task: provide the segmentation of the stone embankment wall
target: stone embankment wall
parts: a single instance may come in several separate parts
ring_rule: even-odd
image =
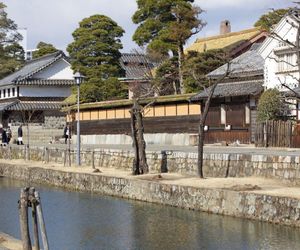
[[[29,183],[34,182],[53,185],[59,187],[81,191],[95,192],[103,194],[173,206],[181,208],[190,209],[214,213],[258,220],[300,227],[300,200],[292,198],[282,197],[278,197],[267,195],[248,192],[240,192],[231,190],[223,189],[201,188],[161,183],[158,181],[151,181],[138,179],[131,177],[125,178],[121,178],[106,176],[99,174],[75,173],[50,169],[20,166],[0,163],[0,175],[13,178],[24,180]]]
[[[236,154],[204,154],[204,175],[207,177],[243,177],[256,176],[268,178],[276,178],[292,184],[300,185],[300,156],[272,156],[258,155]],[[171,152],[159,151],[157,152],[147,152],[147,161],[150,168],[150,172],[155,173],[166,172],[193,175],[197,175],[197,153]],[[95,167],[109,167],[131,171],[134,156],[131,151],[102,149],[93,151],[82,151],[81,158],[83,165],[92,166],[93,162]],[[30,147],[29,154],[25,146],[13,146],[9,147],[3,147],[0,151],[0,158],[5,159],[26,159],[26,154],[32,160],[46,162],[67,163],[68,155],[68,151],[64,149],[60,149],[40,147]],[[71,151],[71,161],[74,165],[76,161],[76,152]]]

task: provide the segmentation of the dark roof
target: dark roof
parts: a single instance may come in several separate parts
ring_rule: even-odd
[[[51,85],[51,86],[55,85],[55,86],[59,85],[60,86],[66,86],[75,85],[74,80],[60,79],[32,79],[28,80],[25,80],[16,82],[16,85],[41,85],[46,86]]]
[[[125,79],[143,79],[147,78],[147,74],[150,74],[152,69],[155,67],[155,63],[151,62],[147,56],[142,54],[132,53],[123,53],[120,60],[121,67],[125,70]]]
[[[233,82],[229,83],[219,83],[216,88],[213,95],[214,98],[226,97],[241,96],[247,96],[249,95],[254,96],[259,94],[264,91],[263,90],[263,80],[258,80],[254,81]],[[205,90],[199,93],[192,97],[191,96],[191,101],[197,101],[208,98],[208,94],[211,89],[211,87],[210,87]]]
[[[54,53],[46,55],[42,57],[28,61],[25,64],[21,69],[15,72],[0,80],[0,86],[1,86],[18,83],[22,81],[23,82],[29,79],[35,74],[46,68],[58,60],[62,58],[64,58],[67,60],[63,52],[59,51]]]
[[[258,50],[261,44],[254,44],[251,48],[251,49],[232,60],[231,59],[229,67],[230,66],[229,70],[230,74],[229,77],[239,77],[252,76],[263,75],[264,67],[264,61],[262,57],[258,54]],[[225,74],[227,70],[229,64],[225,64],[210,73],[207,76],[211,78],[215,78]]]
[[[6,110],[6,108],[12,105],[18,101],[11,101],[9,102],[4,102],[0,103],[0,111]]]
[[[0,110],[18,111],[27,110],[25,111],[40,110],[60,110],[62,105],[62,102],[52,101],[25,101],[15,100],[17,101],[2,103],[0,105]]]

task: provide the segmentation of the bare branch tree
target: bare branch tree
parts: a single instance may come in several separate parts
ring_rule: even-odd
[[[213,96],[215,90],[218,84],[224,80],[229,75],[230,71],[230,64],[228,61],[227,66],[227,68],[225,73],[217,79],[215,79],[211,82],[211,86],[210,89],[204,87],[206,92],[208,95],[207,99],[206,99],[204,108],[203,112],[201,112],[199,124],[198,137],[198,159],[197,163],[198,167],[198,175],[200,178],[204,178],[203,169],[203,158],[204,138],[204,128],[209,109]]]

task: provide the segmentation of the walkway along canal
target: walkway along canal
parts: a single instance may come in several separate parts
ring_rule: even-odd
[[[47,232],[49,237],[50,249],[57,250],[66,250],[123,249],[202,249],[229,249],[233,250],[246,249],[300,249],[300,229],[249,220],[226,217],[199,212],[179,209],[171,207],[121,199],[87,193],[70,192],[47,186],[36,185],[41,194],[43,201],[43,210],[46,220]],[[0,178],[0,197],[5,201],[0,204],[0,231],[7,233],[20,239],[18,220],[17,201],[19,196],[20,188],[25,186],[29,183],[4,178]]]

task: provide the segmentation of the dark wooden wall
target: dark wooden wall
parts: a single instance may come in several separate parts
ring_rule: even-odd
[[[193,116],[181,116],[159,117],[149,117],[143,119],[144,123],[144,129],[145,133],[197,133],[198,129],[199,117],[200,116],[197,115]],[[82,135],[105,134],[131,134],[130,119],[109,119],[107,120],[100,120],[82,121],[80,122],[81,132]],[[74,125],[76,126],[76,121]]]
[[[181,116],[159,117],[152,117],[144,118],[144,129],[145,133],[184,133],[197,134],[199,125],[199,115],[192,115],[190,116]],[[112,119],[110,120],[102,120],[82,121],[80,122],[81,132],[82,135],[107,134],[131,134],[130,119]],[[249,128],[235,127],[233,126],[230,131],[224,131],[224,125],[220,126],[211,126],[208,131],[205,132],[205,143],[215,143],[225,141],[229,143],[236,142],[234,141],[238,140],[242,143],[249,143],[250,139],[250,132]],[[76,123],[74,123],[73,126],[75,133],[76,131]]]

